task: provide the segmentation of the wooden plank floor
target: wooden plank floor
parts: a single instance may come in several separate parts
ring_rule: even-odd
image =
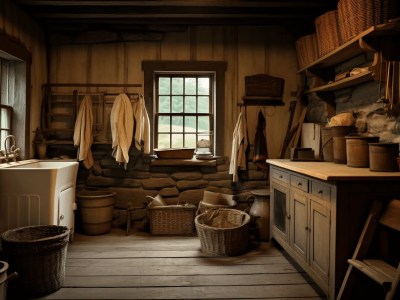
[[[258,247],[241,256],[233,257],[222,257],[208,256],[201,252],[199,239],[195,236],[188,237],[166,236],[151,236],[145,233],[133,232],[126,237],[123,230],[113,229],[111,233],[99,236],[87,236],[76,233],[74,240],[68,247],[65,284],[61,289],[40,299],[327,299],[314,283],[279,250],[268,243],[263,243]]]

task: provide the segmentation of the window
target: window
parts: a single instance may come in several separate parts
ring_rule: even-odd
[[[196,141],[209,138],[212,143],[212,151],[214,155],[220,156],[224,155],[225,125],[224,115],[225,111],[225,73],[227,66],[227,62],[203,61],[142,61],[142,67],[144,74],[144,96],[149,117],[152,136],[151,144],[152,148],[196,147]]]
[[[213,139],[213,113],[214,101],[213,92],[214,78],[213,74],[170,74],[161,73],[156,75],[155,120],[155,148],[174,148],[187,147],[196,148],[197,142],[202,139],[212,141]]]
[[[0,148],[3,149],[5,139],[8,135],[12,134],[11,126],[12,122],[12,107],[5,105],[0,104],[0,143],[1,147]]]

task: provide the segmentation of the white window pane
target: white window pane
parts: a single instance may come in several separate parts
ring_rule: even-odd
[[[198,99],[198,113],[209,113],[210,109],[209,104],[209,97],[207,96],[199,96]]]
[[[170,93],[170,78],[168,77],[160,77],[159,80],[159,94],[162,95],[169,95]]]
[[[185,95],[196,95],[196,78],[195,78],[189,77],[191,78],[185,78]]]
[[[168,134],[158,134],[158,148],[170,148],[170,135]]]
[[[210,79],[208,78],[199,78],[198,81],[198,94],[201,95],[209,95],[210,91]]]
[[[185,100],[185,113],[196,113],[196,97],[194,96],[186,96],[184,102]]]
[[[172,112],[175,113],[182,113],[183,111],[183,97],[181,96],[173,96],[172,99]]]
[[[159,116],[158,121],[158,131],[161,132],[170,132],[170,117],[168,116]]]
[[[185,147],[197,148],[196,147],[196,134],[186,134],[185,137]]]
[[[159,112],[162,113],[170,113],[170,97],[168,96],[159,96]]]
[[[181,116],[176,116],[172,117],[172,132],[183,132],[183,117]]]
[[[198,129],[201,133],[202,132],[210,131],[210,118],[207,116],[199,116],[198,119]]]
[[[196,132],[196,117],[194,116],[186,116],[185,119],[185,132]]]
[[[172,94],[175,95],[183,95],[183,78],[172,78]]]
[[[172,134],[172,148],[178,148],[183,147],[183,134]]]

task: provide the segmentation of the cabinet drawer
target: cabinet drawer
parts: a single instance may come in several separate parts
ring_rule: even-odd
[[[331,187],[329,186],[318,182],[312,181],[311,184],[311,194],[321,199],[328,201],[330,201],[331,193]]]
[[[290,175],[290,182],[291,186],[295,187],[305,192],[308,192],[308,179],[298,176],[294,175]]]
[[[273,169],[272,172],[272,177],[275,179],[282,181],[286,183],[289,183],[289,173],[276,169]]]

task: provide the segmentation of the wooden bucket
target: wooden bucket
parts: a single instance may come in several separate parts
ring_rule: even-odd
[[[78,206],[78,210],[80,217],[82,228],[83,233],[89,235],[98,235],[105,234],[111,231],[112,226],[114,203],[114,197],[117,193],[103,190],[86,190],[78,193],[77,197]]]
[[[370,170],[380,172],[393,172],[398,171],[397,158],[399,151],[399,143],[369,143],[369,156]]]
[[[333,162],[335,163],[342,164],[346,164],[347,160],[346,151],[346,143],[345,136],[351,133],[353,129],[353,126],[333,126],[332,128],[333,142]]]
[[[323,160],[332,162],[333,160],[333,143],[332,128],[330,127],[322,127],[321,130],[321,136],[322,150]]]
[[[379,142],[379,137],[361,136],[346,136],[346,147],[347,165],[350,167],[358,167],[365,168],[369,167],[369,143],[375,143]]]

